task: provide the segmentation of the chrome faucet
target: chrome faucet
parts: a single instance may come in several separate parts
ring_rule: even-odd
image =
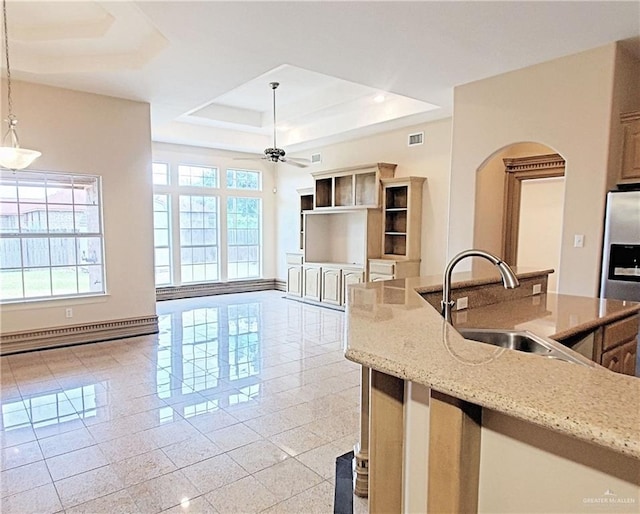
[[[481,257],[486,259],[493,263],[498,269],[502,277],[503,284],[506,289],[512,289],[519,286],[519,282],[512,269],[503,261],[499,258],[483,250],[471,249],[462,252],[453,257],[447,266],[444,273],[443,280],[443,298],[441,304],[442,310],[442,314],[446,321],[452,324],[452,317],[451,313],[455,302],[451,300],[451,285],[453,268],[462,260],[468,257]]]

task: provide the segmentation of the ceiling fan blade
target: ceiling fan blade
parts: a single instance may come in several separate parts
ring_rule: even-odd
[[[280,163],[281,162],[301,168],[305,168],[309,166],[308,165],[300,162],[297,162],[294,160],[286,158],[284,158],[280,159]]]
[[[303,158],[288,157],[286,158],[290,161],[295,161],[302,164],[310,164],[313,162],[309,159]]]
[[[254,161],[258,161],[266,159],[264,158],[266,157],[261,157],[255,156],[257,157],[235,157],[231,159],[233,160],[237,160]]]

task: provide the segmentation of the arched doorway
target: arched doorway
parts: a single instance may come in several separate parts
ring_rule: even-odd
[[[562,230],[562,218],[564,198],[564,160],[550,147],[537,143],[514,143],[494,153],[480,166],[476,179],[476,191],[474,235],[474,247],[481,248],[496,254],[512,265],[542,269],[548,267],[557,271],[549,277],[549,291],[557,290]],[[486,266],[479,260],[474,265],[474,270]]]

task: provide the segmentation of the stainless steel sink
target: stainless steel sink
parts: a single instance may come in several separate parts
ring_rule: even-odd
[[[561,360],[586,366],[595,367],[595,363],[578,354],[575,354],[556,341],[539,336],[527,331],[492,329],[460,328],[455,329],[466,339],[488,344],[500,347],[538,355],[549,358]]]

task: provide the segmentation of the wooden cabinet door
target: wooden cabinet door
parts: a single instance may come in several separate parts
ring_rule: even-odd
[[[621,372],[621,364],[619,350],[618,348],[615,348],[603,354],[601,364],[605,367],[612,371],[617,372]]]
[[[320,301],[330,304],[339,305],[341,304],[341,269],[322,269],[321,290],[321,296]]]
[[[305,267],[303,269],[303,296],[308,299],[320,301],[320,293],[321,271],[320,267]]]
[[[301,297],[303,292],[302,285],[302,266],[289,266],[287,272],[287,294],[292,296]]]
[[[637,351],[637,342],[633,340],[619,347],[620,372],[627,375],[635,376]]]
[[[628,121],[624,122],[624,135],[622,164],[621,175],[621,179],[623,180],[640,178],[640,112],[628,116]]]
[[[364,282],[364,271],[360,270],[343,270],[342,283],[343,290],[342,291],[342,305],[346,304],[347,300],[347,287],[352,284],[358,284]]]

